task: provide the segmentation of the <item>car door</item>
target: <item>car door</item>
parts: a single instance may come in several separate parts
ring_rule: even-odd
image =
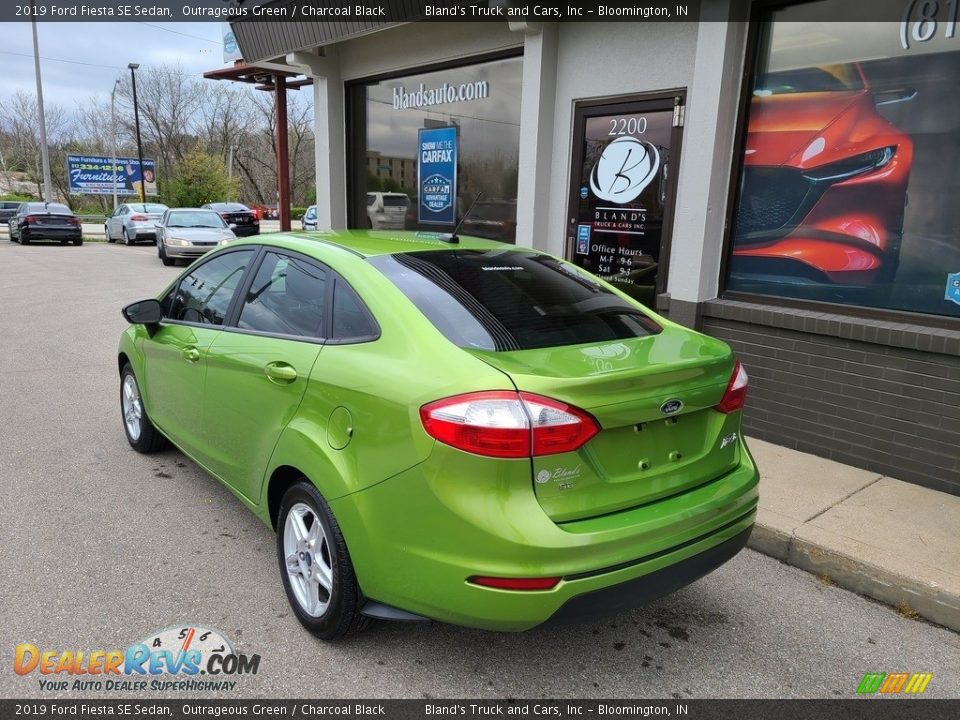
[[[17,210],[10,219],[8,225],[11,240],[15,238],[19,239],[19,228],[23,213],[24,203],[18,206]]]
[[[264,252],[256,273],[252,273],[235,311],[233,326],[216,336],[208,349],[207,379],[204,392],[204,424],[211,438],[209,469],[247,499],[257,499],[266,466],[281,433],[299,408],[312,368],[323,347],[331,272],[319,263],[296,253],[271,249]]]
[[[170,212],[169,210],[164,211],[160,218],[157,220],[156,229],[156,242],[158,247],[163,245],[164,235]]]
[[[129,211],[129,207],[126,205],[120,205],[109,219],[109,227],[110,239],[120,239],[122,230],[124,213]]]
[[[163,318],[157,331],[143,343],[144,365],[143,391],[151,417],[160,429],[183,450],[203,464],[208,439],[204,431],[202,400],[210,346],[220,332],[245,272],[256,254],[256,248],[239,248],[218,254],[194,266],[178,282],[162,302]]]

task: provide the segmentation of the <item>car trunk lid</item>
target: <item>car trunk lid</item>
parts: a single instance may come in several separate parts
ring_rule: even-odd
[[[546,396],[581,408],[594,416],[603,429],[577,451],[532,458],[533,486],[542,508],[556,522],[584,519],[642,505],[689,490],[722,475],[737,463],[737,444],[729,438],[736,430],[736,421],[712,408],[720,402],[731,376],[734,361],[727,345],[679,327],[668,325],[657,335],[609,342],[554,348],[501,352],[470,350],[473,354],[509,375],[519,390]]]

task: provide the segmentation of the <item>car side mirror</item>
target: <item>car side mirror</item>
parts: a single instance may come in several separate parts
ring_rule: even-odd
[[[160,304],[156,299],[148,299],[126,305],[122,310],[122,315],[129,323],[144,325],[151,336],[162,319],[162,312]]]

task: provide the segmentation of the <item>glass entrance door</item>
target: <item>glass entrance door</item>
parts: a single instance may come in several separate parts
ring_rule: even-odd
[[[670,229],[675,186],[674,177],[679,150],[683,103],[682,95],[626,102],[579,104],[576,109],[573,168],[571,182],[567,257],[578,265],[606,279],[640,301],[654,307],[657,293],[665,291]]]

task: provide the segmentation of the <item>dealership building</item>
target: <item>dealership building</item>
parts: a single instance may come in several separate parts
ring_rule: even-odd
[[[231,25],[246,64],[311,81],[315,112],[318,226],[448,231],[472,208],[461,231],[545,250],[599,274],[673,320],[729,341],[752,376],[745,430],[755,437],[954,494],[960,492],[960,34],[952,30],[946,2],[929,18],[923,3],[880,0],[890,18],[851,20],[848,0],[771,3],[703,0],[697,21],[657,22],[415,22],[412,10],[394,22],[236,22]]]

